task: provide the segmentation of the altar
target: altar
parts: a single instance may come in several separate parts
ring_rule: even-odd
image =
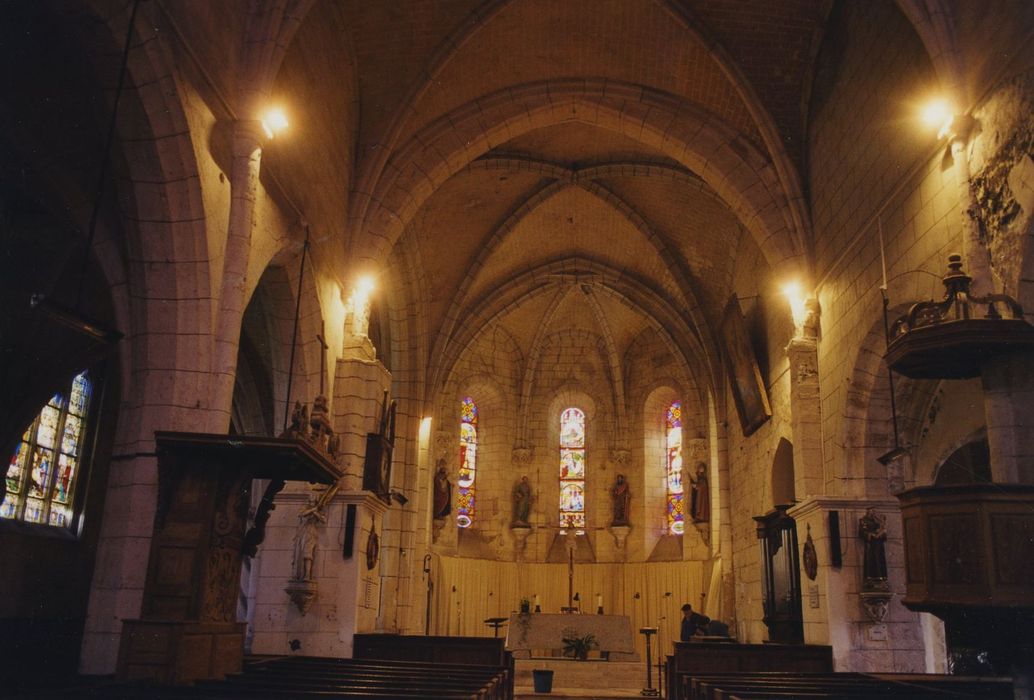
[[[594,635],[602,658],[612,661],[638,661],[639,657],[635,650],[632,628],[630,618],[622,615],[519,613],[510,616],[505,647],[516,659],[530,658],[534,651],[547,651],[559,653],[564,647],[563,638],[568,637],[583,637],[589,634]]]

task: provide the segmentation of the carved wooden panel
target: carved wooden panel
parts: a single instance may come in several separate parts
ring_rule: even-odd
[[[931,539],[933,550],[933,583],[938,584],[973,585],[981,578],[984,564],[978,548],[977,538],[979,530],[976,517],[972,514],[953,513],[948,515],[934,516],[929,519]]]
[[[1030,585],[1034,580],[1034,514],[1012,514],[992,515],[991,522],[995,579],[996,583],[1003,585]]]
[[[906,583],[921,583],[925,581],[925,565],[924,558],[925,544],[923,537],[921,519],[917,517],[903,519],[904,538],[906,545]]]

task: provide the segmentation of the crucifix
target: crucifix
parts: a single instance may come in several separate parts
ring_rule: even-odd
[[[573,608],[573,583],[574,571],[573,567],[574,547],[569,547],[568,551],[569,553],[569,557],[568,576],[569,580],[568,603],[568,607],[569,609]]]
[[[578,594],[574,593],[573,589],[574,567],[574,556],[577,543],[575,539],[575,535],[568,533],[566,537],[565,545],[568,551],[568,605],[562,608],[560,612],[569,613],[576,612],[575,604],[579,599]]]
[[[320,387],[319,394],[324,395],[324,388],[326,360],[326,352],[329,348],[324,336],[325,332],[324,328],[324,324],[321,320],[321,331],[316,336],[321,348],[320,355]]]

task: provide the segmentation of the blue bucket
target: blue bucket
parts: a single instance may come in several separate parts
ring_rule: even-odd
[[[537,693],[550,693],[552,688],[554,670],[533,669],[533,677],[534,691]]]

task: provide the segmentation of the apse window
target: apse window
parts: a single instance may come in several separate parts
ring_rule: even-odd
[[[472,525],[475,514],[475,487],[477,464],[478,430],[478,408],[472,397],[466,397],[461,401],[460,414],[460,444],[457,513],[457,527],[466,528]]]
[[[665,447],[666,512],[668,529],[671,534],[680,535],[684,534],[684,491],[682,481],[682,407],[680,401],[674,401],[667,407],[665,418]]]
[[[84,371],[75,377],[67,391],[54,395],[24,432],[10,459],[6,477],[6,495],[0,507],[0,518],[65,528],[72,526],[75,489],[80,477],[88,414],[93,387],[88,373]]]
[[[568,529],[573,529],[577,535],[583,534],[586,526],[585,507],[585,413],[574,407],[563,410],[560,419],[560,527],[561,533],[566,533]]]

